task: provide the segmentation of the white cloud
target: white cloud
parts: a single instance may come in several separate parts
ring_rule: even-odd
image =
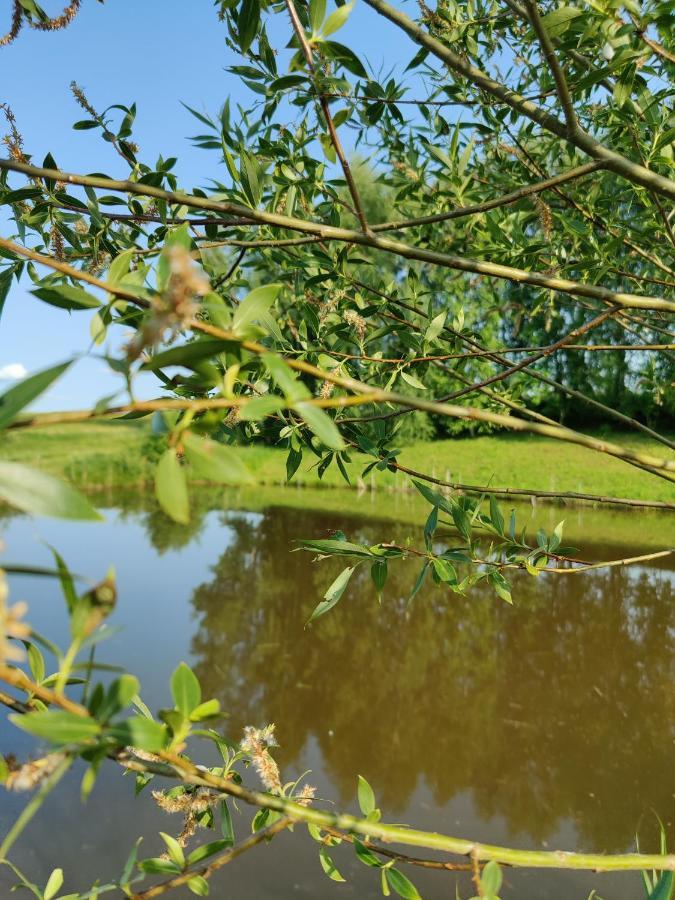
[[[24,365],[20,363],[11,363],[4,366],[0,366],[0,380],[19,380],[25,378],[28,373]]]

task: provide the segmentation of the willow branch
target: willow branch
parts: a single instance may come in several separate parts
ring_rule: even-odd
[[[675,480],[675,462],[622,447],[612,442],[599,440],[564,427],[530,422],[480,409],[424,400],[423,398],[408,396],[376,388],[352,378],[341,376],[300,360],[285,357],[284,360],[289,367],[325,381],[329,381],[354,393],[367,395],[373,402],[384,402],[450,417],[486,422],[519,432],[529,432],[576,444],[657,470],[669,480]],[[216,327],[200,320],[193,319],[186,323],[188,328],[222,339],[225,343],[237,342],[243,348],[259,356],[270,351],[256,342],[241,339],[239,335]],[[112,294],[125,295],[116,285],[100,281],[87,273],[85,280],[94,282],[99,287]],[[50,266],[54,261],[48,257],[43,257],[39,260]],[[78,277],[84,273],[74,270]],[[5,241],[4,245],[13,243]],[[128,297],[133,301],[137,298]]]
[[[573,136],[579,127],[579,123],[576,114],[573,101],[565,75],[559,62],[551,40],[542,22],[536,0],[526,0],[529,17],[547,63],[555,81],[557,93],[565,115],[569,135]]]
[[[670,503],[666,501],[647,501],[643,500],[600,495],[578,492],[563,492],[526,489],[519,489],[508,487],[497,487],[489,485],[475,485],[442,480],[396,462],[390,462],[396,469],[415,478],[444,487],[470,494],[554,499],[559,501],[586,502],[625,506],[636,508],[655,509],[667,511],[675,511],[675,503]]]
[[[183,783],[208,787],[257,807],[274,810],[294,820],[312,823],[323,829],[331,828],[385,842],[425,848],[462,856],[473,855],[480,861],[493,860],[508,865],[536,868],[551,868],[604,871],[632,871],[646,869],[675,870],[675,855],[621,854],[615,855],[589,854],[560,851],[541,851],[521,850],[486,844],[400,826],[377,823],[348,814],[330,812],[309,807],[277,795],[252,790],[195,765],[186,758],[167,751],[157,753],[160,762],[136,759],[122,751],[118,755],[120,764],[133,771],[155,774],[179,780]],[[55,703],[63,708],[66,698],[61,695],[54,695]],[[0,666],[0,680],[4,680],[8,667]],[[28,691],[39,687],[26,678]],[[83,715],[89,715],[88,710],[80,706]]]
[[[601,161],[593,161],[536,183],[524,186],[504,195],[470,206],[456,208],[445,213],[441,213],[415,218],[376,224],[371,228],[375,232],[398,230],[456,219],[482,213],[492,209],[512,204],[525,197],[543,192],[563,183],[583,177],[593,172],[604,168],[605,164]]]
[[[365,214],[360,196],[352,174],[350,166],[343,149],[329,108],[328,100],[317,88],[320,106],[328,129],[329,135],[344,174],[362,231],[367,234],[370,230]],[[303,28],[292,0],[285,0],[293,28],[301,47],[312,79],[316,82],[312,51],[305,35]]]
[[[323,239],[356,244],[381,250],[404,258],[413,259],[447,268],[493,277],[593,299],[630,309],[639,308],[675,312],[675,303],[662,298],[648,297],[614,291],[595,285],[590,285],[494,263],[474,260],[422,249],[376,235],[311,222],[293,217],[249,209],[227,201],[219,201],[161,189],[128,181],[119,181],[96,175],[84,176],[52,169],[47,169],[5,159],[0,161],[0,169],[16,171],[32,176],[41,176],[69,183],[158,198],[177,205],[208,209],[238,216],[246,216],[269,225],[314,235]]]
[[[636,163],[602,144],[579,127],[571,135],[566,124],[508,87],[496,81],[431,35],[406,15],[383,0],[364,0],[367,4],[407,33],[411,38],[468,80],[487,93],[555,135],[568,141],[593,158],[604,161],[607,168],[634,184],[654,190],[671,199],[675,199],[675,182]]]
[[[276,835],[294,823],[290,817],[282,817],[267,827],[258,831],[234,846],[225,851],[210,863],[202,868],[190,870],[158,884],[144,891],[132,894],[129,900],[150,900],[175,888],[183,886],[196,876],[200,876],[207,880],[218,870],[243,854],[264,842],[270,841]]]

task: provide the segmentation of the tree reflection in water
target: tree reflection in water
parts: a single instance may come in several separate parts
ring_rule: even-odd
[[[631,845],[641,816],[652,808],[669,823],[675,813],[675,772],[672,765],[673,663],[672,571],[615,568],[582,576],[521,578],[514,589],[515,607],[497,602],[491,592],[477,588],[465,599],[428,584],[409,608],[407,602],[418,568],[410,562],[394,563],[380,608],[367,566],[357,572],[339,606],[307,630],[302,626],[339,567],[335,560],[314,565],[306,553],[288,553],[291,539],[322,536],[341,526],[351,539],[367,541],[402,538],[393,525],[355,523],[347,530],[341,517],[271,507],[262,513],[226,515],[234,538],[213,569],[212,578],[197,588],[191,598],[199,621],[192,647],[206,696],[218,696],[230,716],[230,734],[237,735],[245,723],[277,722],[283,741],[282,762],[295,771],[305,746],[313,738],[343,803],[352,802],[356,772],[367,772],[388,815],[406,809],[417,786],[424,781],[439,807],[461,792],[470,791],[477,813],[486,818],[500,814],[513,834],[524,833],[541,842],[565,820],[573,822],[584,846],[611,851]]]

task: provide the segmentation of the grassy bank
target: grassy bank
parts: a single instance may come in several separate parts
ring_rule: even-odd
[[[449,481],[552,491],[570,491],[668,501],[675,501],[675,489],[672,484],[605,455],[557,441],[518,435],[503,435],[498,437],[468,438],[410,445],[402,449],[399,463]],[[142,423],[96,423],[11,432],[4,436],[0,458],[24,462],[68,479],[83,487],[136,483],[153,480],[153,463],[149,429]],[[250,446],[240,448],[244,460],[260,484],[275,485],[285,483],[285,451],[276,448]],[[405,476],[386,472],[373,472],[367,476],[365,486],[360,481],[360,474],[367,460],[356,454],[349,471],[353,484],[378,489],[406,487]],[[293,482],[303,486],[345,487],[345,481],[334,466],[319,480],[314,465],[317,458],[306,456]],[[656,456],[674,456],[668,449],[642,435],[612,435],[612,440]]]

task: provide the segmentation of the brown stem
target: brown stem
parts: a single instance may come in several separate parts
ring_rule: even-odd
[[[206,866],[188,871],[160,883],[144,891],[130,895],[130,900],[150,900],[171,890],[186,884],[197,875],[207,880],[218,870],[249,850],[271,839],[283,830],[293,824],[293,820],[288,817],[282,817],[267,827],[258,831],[234,846],[225,851]]]

